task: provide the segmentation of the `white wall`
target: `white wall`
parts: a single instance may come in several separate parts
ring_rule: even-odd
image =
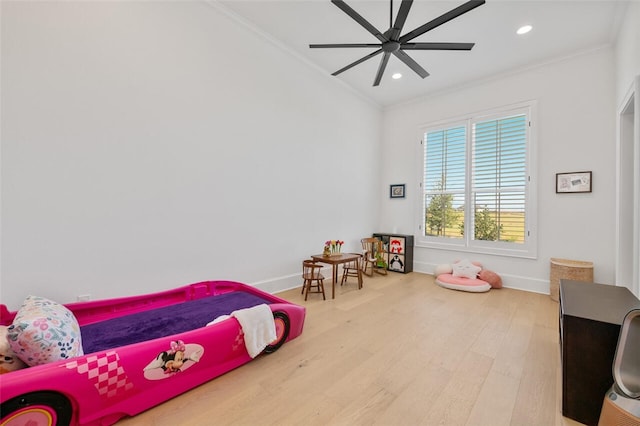
[[[538,190],[538,225],[536,230],[538,239],[538,255],[536,260],[465,253],[416,247],[414,269],[431,273],[435,265],[466,257],[481,261],[485,267],[500,273],[506,286],[549,293],[549,262],[551,257],[593,261],[595,280],[599,282],[612,282],[614,274],[615,152],[615,74],[612,48],[602,48],[595,51],[485,81],[389,109],[385,113],[383,136],[383,158],[394,158],[385,162],[383,183],[409,183],[408,198],[402,201],[382,199],[380,231],[394,230],[404,233],[417,233],[416,203],[419,199],[416,160],[419,127],[428,123],[529,100],[537,100],[538,110],[537,142],[538,166],[534,173]],[[593,192],[589,194],[555,194],[555,173],[593,170]]]
[[[150,292],[204,280],[229,279],[251,283],[270,291],[298,285],[302,259],[321,251],[325,239],[346,239],[346,250],[359,250],[359,238],[377,230],[377,205],[381,191],[376,179],[381,129],[381,110],[344,90],[332,80],[241,25],[211,5],[192,2],[1,2],[2,121],[1,302],[16,310],[26,294],[36,294],[62,302],[75,301],[78,295],[90,294],[93,299]]]
[[[616,105],[619,106],[632,84],[635,77],[640,74],[640,1],[630,1],[625,11],[624,18],[617,36],[615,51],[616,77]]]

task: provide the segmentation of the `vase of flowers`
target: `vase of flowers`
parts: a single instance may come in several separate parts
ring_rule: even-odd
[[[338,240],[329,240],[325,242],[323,253],[324,256],[336,256],[341,254],[341,248],[344,243],[344,241]]]

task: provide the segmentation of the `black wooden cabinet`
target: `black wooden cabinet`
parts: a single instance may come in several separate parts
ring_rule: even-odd
[[[559,325],[562,371],[562,415],[587,425],[597,425],[605,394],[613,383],[612,366],[621,325],[626,314],[633,309],[640,308],[640,301],[625,287],[582,282],[562,279],[560,283],[560,310]]]
[[[380,239],[383,244],[384,257],[387,263],[387,269],[391,271],[406,273],[413,271],[413,255],[414,239],[413,235],[374,233],[373,237]]]

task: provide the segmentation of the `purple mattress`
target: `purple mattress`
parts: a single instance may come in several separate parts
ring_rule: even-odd
[[[111,319],[81,327],[82,344],[85,355],[91,353],[185,332],[205,326],[219,316],[227,315],[236,310],[252,307],[263,303],[270,304],[270,302],[258,296],[246,292],[238,291],[195,300]]]

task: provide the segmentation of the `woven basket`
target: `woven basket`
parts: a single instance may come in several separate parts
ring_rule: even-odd
[[[572,260],[555,258],[551,258],[550,289],[550,295],[552,300],[559,301],[559,288],[560,280],[563,279],[588,282],[593,282],[593,262]]]

